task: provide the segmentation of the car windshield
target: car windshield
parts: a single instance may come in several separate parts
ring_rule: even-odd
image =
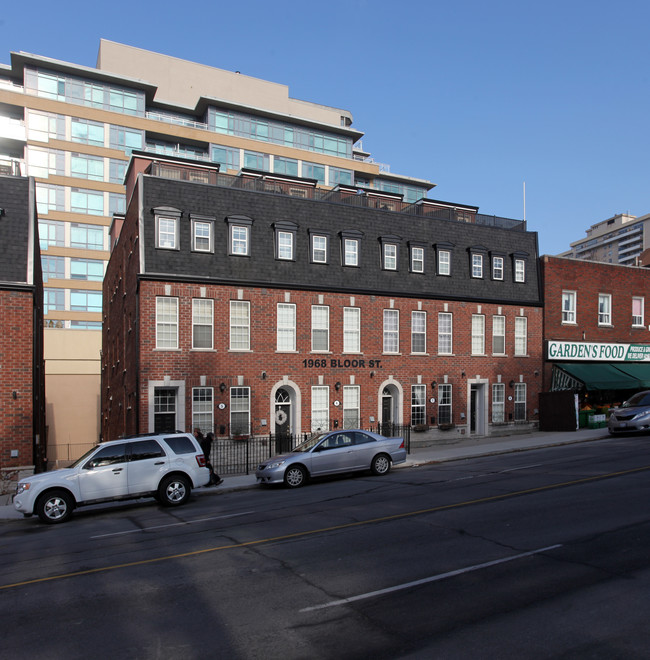
[[[622,404],[622,408],[637,407],[646,406],[650,406],[650,392],[645,391],[636,394]]]
[[[76,467],[80,464],[85,461],[88,456],[96,450],[99,445],[95,445],[90,449],[86,452],[79,458],[70,465],[71,468]]]
[[[314,448],[323,438],[325,434],[323,433],[319,433],[312,436],[295,447],[291,452],[307,452]]]

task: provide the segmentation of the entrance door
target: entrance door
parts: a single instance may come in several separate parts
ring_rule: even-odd
[[[276,450],[279,454],[291,450],[291,403],[290,396],[286,389],[281,388],[276,392],[275,401],[275,424]]]
[[[393,422],[392,416],[393,410],[393,397],[388,388],[385,388],[382,394],[382,417],[381,422],[382,428],[381,433],[385,435],[386,433],[390,434],[390,430]]]
[[[477,385],[471,385],[470,394],[470,434],[476,434],[477,408]]]
[[[487,428],[486,411],[487,403],[485,398],[487,385],[483,383],[475,383],[470,385],[469,400],[469,433],[473,435],[485,436],[487,433]]]

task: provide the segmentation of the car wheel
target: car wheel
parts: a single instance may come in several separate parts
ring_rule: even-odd
[[[184,504],[189,498],[191,493],[191,486],[188,478],[183,475],[171,475],[164,478],[161,482],[158,489],[158,500],[165,506],[176,506]]]
[[[67,492],[63,490],[52,490],[42,495],[38,500],[36,506],[36,512],[42,522],[50,524],[65,522],[72,514],[74,503],[73,497]]]
[[[285,485],[290,488],[297,488],[304,485],[307,479],[307,475],[306,470],[301,466],[297,465],[288,467],[286,471],[285,470],[284,481]]]
[[[378,475],[385,475],[390,471],[391,467],[391,462],[389,457],[385,454],[379,454],[373,458],[371,465],[371,470],[373,474]]]

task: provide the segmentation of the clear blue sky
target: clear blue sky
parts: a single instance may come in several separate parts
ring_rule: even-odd
[[[5,2],[0,10],[0,62],[9,64],[11,51],[23,51],[94,67],[101,37],[287,85],[292,97],[347,109],[354,114],[354,127],[366,133],[362,146],[396,173],[427,179],[437,184],[429,197],[479,206],[482,213],[523,218],[523,182],[526,186],[526,218],[530,229],[539,233],[540,253],[557,254],[582,237],[589,225],[624,211],[638,216],[650,213],[650,56],[647,43],[650,14],[649,0],[549,0],[545,2],[465,0],[445,1],[331,0],[325,4],[294,0],[190,3],[178,2],[36,2]]]

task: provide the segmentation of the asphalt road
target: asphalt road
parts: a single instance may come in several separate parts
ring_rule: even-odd
[[[466,658],[647,658],[650,645],[650,515],[650,446],[645,437],[615,439],[394,471],[386,477],[360,476],[319,481],[297,491],[270,488],[197,497],[185,507],[170,510],[148,503],[115,506],[101,512],[79,509],[70,523],[46,527],[33,518],[0,524],[0,597],[2,604],[2,657],[75,658]]]

